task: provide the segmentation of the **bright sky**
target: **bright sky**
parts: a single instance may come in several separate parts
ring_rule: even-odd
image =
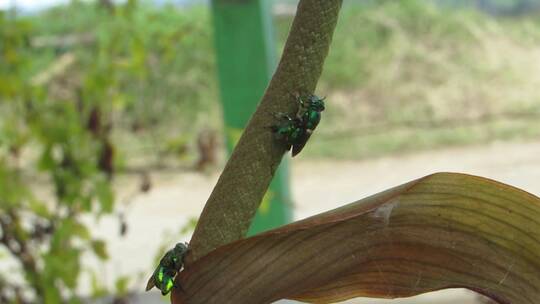
[[[6,9],[12,6],[12,5],[16,5],[17,8],[25,10],[32,10],[41,9],[52,5],[64,3],[68,3],[70,0],[0,0],[0,9]]]
[[[45,8],[55,5],[64,4],[68,3],[72,0],[0,0],[0,10],[9,8],[14,4],[19,10],[24,11],[31,12]],[[197,2],[193,0],[174,0],[176,1],[168,0],[153,0],[152,3],[160,3],[162,4],[168,2],[180,3],[189,2]],[[116,3],[121,3],[125,2],[125,0],[112,0]],[[88,2],[97,1],[95,0],[81,0]],[[204,2],[203,0],[199,2]]]

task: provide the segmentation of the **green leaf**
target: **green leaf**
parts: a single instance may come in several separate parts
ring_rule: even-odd
[[[35,199],[29,199],[28,204],[28,205],[32,212],[33,212],[37,215],[44,218],[49,218],[51,214],[45,202]]]
[[[107,260],[109,257],[106,246],[105,242],[102,240],[93,240],[91,243],[92,249],[95,254],[102,260]]]
[[[84,240],[89,240],[91,236],[91,235],[88,229],[84,224],[74,221],[72,221],[71,226],[71,232],[75,235]]]
[[[328,303],[361,296],[381,298],[407,297],[444,288],[463,287],[480,292],[500,303],[537,304],[540,291],[540,199],[522,190],[484,178],[454,173],[438,173],[408,183],[334,210],[258,235],[222,246],[186,267],[179,277],[182,290],[174,289],[173,303],[268,303],[285,297],[315,303]]]
[[[87,228],[83,224],[78,222],[73,218],[68,218],[62,220],[59,224],[53,236],[52,243],[51,243],[53,251],[62,251],[64,247],[69,245],[74,236],[76,236],[84,240],[88,240],[90,237],[90,233]]]
[[[39,159],[38,166],[38,168],[44,171],[46,171],[54,169],[56,165],[56,163],[52,155],[52,149],[49,145],[42,153]]]
[[[81,298],[77,296],[73,296],[69,299],[68,303],[71,304],[81,304],[83,303],[81,299],[79,299]]]
[[[123,276],[119,278],[118,278],[115,283],[117,296],[118,295],[126,295],[128,292],[128,286],[130,281],[130,277],[128,276]]]
[[[44,303],[48,304],[57,303],[61,303],[62,301],[59,289],[57,288],[52,284],[48,284],[44,290]]]
[[[106,296],[109,293],[102,281],[102,278],[97,275],[95,271],[89,270],[90,279],[91,287],[91,294],[94,299],[95,299]]]
[[[107,181],[101,181],[96,184],[96,194],[100,203],[101,208],[102,212],[107,213],[108,213],[112,212],[114,201],[114,194],[110,186]]]
[[[80,255],[80,250],[72,248],[63,248],[63,250],[53,251],[43,255],[43,260],[45,264],[44,271],[44,275],[52,281],[59,279],[69,288],[72,289],[76,287],[79,273],[80,271],[80,263],[79,259]]]

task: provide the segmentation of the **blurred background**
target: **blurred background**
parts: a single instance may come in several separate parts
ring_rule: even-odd
[[[263,92],[282,49],[296,9],[296,1],[152,1],[0,0],[0,303],[76,303],[167,303],[155,290],[144,294],[143,287],[164,251],[189,237],[230,151]],[[540,0],[414,0],[390,1],[346,0],[316,94],[327,97],[327,107],[316,133],[299,156],[286,159],[262,203],[251,234],[328,210],[436,171],[457,171],[486,176],[540,195],[538,155],[540,151]],[[462,290],[450,290],[402,300],[352,300],[346,303],[489,303],[473,293]]]

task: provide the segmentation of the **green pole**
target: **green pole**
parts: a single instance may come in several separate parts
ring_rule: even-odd
[[[244,128],[260,100],[276,66],[276,53],[272,30],[272,22],[268,6],[271,1],[259,0],[212,0],[213,21],[221,99],[223,108],[227,147],[230,153],[238,140]],[[279,167],[261,204],[248,233],[250,235],[286,224],[291,220],[291,204],[289,185],[288,163],[285,158]]]

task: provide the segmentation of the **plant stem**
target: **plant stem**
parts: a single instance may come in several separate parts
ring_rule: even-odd
[[[244,131],[204,208],[190,243],[190,252],[186,260],[187,264],[203,256],[218,247],[244,237],[285,151],[284,145],[276,140],[269,127],[276,123],[273,113],[288,113],[292,115],[297,111],[297,102],[293,95],[297,93],[304,95],[313,92],[321,74],[324,61],[327,55],[341,5],[343,0],[301,0],[279,65],[257,109]]]
[[[36,298],[42,298],[44,294],[43,289],[39,282],[40,282],[39,274],[34,256],[28,246],[27,237],[23,236],[23,232],[19,215],[14,210],[9,209],[4,216],[0,216],[0,226],[2,234],[0,241],[8,250],[20,263],[29,282],[32,286],[36,293]]]

